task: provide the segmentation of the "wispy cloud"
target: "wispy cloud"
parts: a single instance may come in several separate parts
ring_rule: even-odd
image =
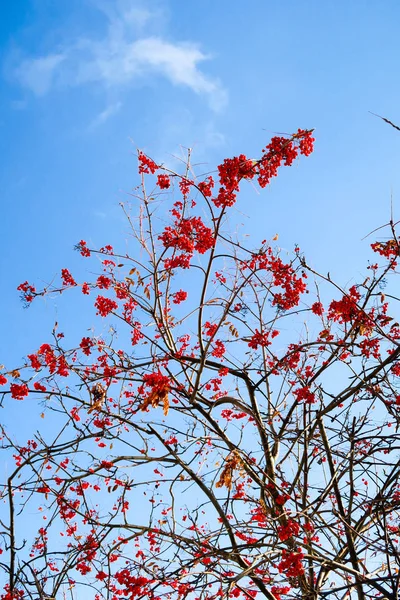
[[[150,11],[148,0],[116,0],[112,3],[107,0],[91,0],[92,4],[107,17],[110,28],[114,27],[116,29],[129,28],[138,33],[142,31],[144,27],[150,23],[163,18],[163,12],[160,7],[154,1]]]
[[[108,89],[143,83],[151,76],[162,76],[174,85],[187,87],[195,93],[206,97],[213,110],[219,110],[225,105],[227,98],[226,92],[220,82],[207,75],[200,67],[203,62],[211,58],[192,42],[178,42],[165,39],[159,36],[138,36],[137,32],[143,30],[152,17],[152,13],[147,9],[140,6],[131,5],[118,11],[100,3],[99,7],[107,19],[107,34],[100,39],[84,38],[73,40],[66,46],[45,56],[27,58],[15,69],[14,74],[20,84],[38,96],[42,96],[54,89],[91,84],[100,84]],[[103,119],[107,119],[109,115],[106,108]]]
[[[66,54],[62,53],[55,53],[43,57],[26,59],[15,69],[15,75],[22,85],[30,89],[36,96],[43,96],[49,91],[54,84],[57,73],[60,66],[67,58]]]
[[[96,129],[98,127],[103,124],[120,110],[122,106],[122,102],[116,102],[108,106],[95,117],[89,127],[90,130]]]

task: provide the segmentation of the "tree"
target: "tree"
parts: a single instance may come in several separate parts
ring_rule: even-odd
[[[26,281],[18,287],[27,305],[41,296],[77,294],[94,305],[97,315],[112,325],[107,334],[85,334],[72,349],[55,326],[51,340],[28,354],[25,363],[1,375],[3,410],[21,401],[15,422],[2,427],[2,453],[9,470],[3,477],[2,491],[0,559],[5,582],[2,600],[33,598],[177,599],[256,598],[398,598],[400,560],[398,553],[400,493],[399,427],[400,325],[390,316],[389,303],[398,300],[387,288],[395,275],[400,246],[392,222],[388,239],[372,243],[375,264],[369,264],[366,278],[345,289],[314,270],[298,247],[289,258],[264,239],[255,251],[246,247],[240,230],[233,234],[232,211],[241,186],[248,180],[264,188],[283,165],[290,166],[299,154],[309,155],[313,148],[312,130],[300,130],[290,137],[274,137],[256,161],[241,155],[218,165],[218,186],[212,174],[194,175],[189,157],[182,173],[177,173],[138,152],[140,183],[133,195],[139,211],[123,208],[137,249],[130,255],[107,246],[95,251],[82,239],[76,247],[83,257],[99,258],[100,274],[90,282],[77,283],[68,269],[61,269],[61,284],[50,284],[40,291]],[[18,421],[25,406],[32,418],[31,437],[20,441]],[[34,416],[44,417],[39,431]]]

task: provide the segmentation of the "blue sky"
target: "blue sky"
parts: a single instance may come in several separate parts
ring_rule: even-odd
[[[82,319],[72,304],[40,303],[25,312],[18,299],[17,284],[27,279],[38,284],[49,281],[65,266],[74,273],[85,268],[72,246],[82,238],[97,246],[126,240],[126,228],[118,205],[137,182],[135,152],[138,146],[160,161],[181,155],[180,145],[193,147],[195,161],[213,166],[225,157],[242,152],[254,157],[275,132],[292,132],[300,128],[316,128],[316,153],[287,170],[260,196],[250,189],[236,210],[257,241],[279,233],[279,244],[289,250],[297,242],[317,269],[329,271],[344,285],[358,277],[370,255],[364,235],[390,218],[390,197],[398,215],[400,134],[368,112],[379,113],[400,124],[400,95],[398,35],[399,2],[292,0],[281,2],[255,0],[250,4],[228,0],[194,2],[117,0],[23,0],[3,3],[0,25],[2,68],[0,128],[2,221],[0,264],[2,283],[1,362],[16,361],[47,338],[53,321],[62,314],[65,324]]]

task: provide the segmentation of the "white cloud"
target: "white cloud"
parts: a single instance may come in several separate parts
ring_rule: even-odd
[[[118,112],[122,106],[122,102],[117,102],[108,106],[101,112],[94,119],[89,127],[91,130],[96,128],[103,124],[110,118]]]
[[[57,54],[50,54],[44,57],[29,59],[23,61],[16,70],[15,74],[17,78],[23,86],[29,88],[36,96],[43,96],[48,92],[55,82],[55,76],[57,72],[57,68],[66,60],[67,56],[62,53]]]
[[[24,60],[15,71],[15,76],[23,86],[29,89],[37,96],[42,96],[54,88],[98,83],[108,88],[128,86],[134,83],[144,83],[149,76],[162,76],[174,85],[187,87],[197,94],[205,96],[213,109],[218,110],[225,105],[227,98],[226,93],[219,81],[208,76],[201,70],[199,65],[210,58],[191,42],[172,42],[155,35],[137,37],[137,31],[142,30],[153,16],[149,10],[138,5],[118,4],[111,8],[109,4],[99,3],[98,7],[107,18],[107,34],[100,39],[92,39],[82,38],[74,41],[66,48],[43,57]],[[120,6],[120,11],[116,11],[115,6]]]
[[[92,0],[95,7],[106,15],[109,23],[109,27],[118,29],[125,28],[130,28],[136,31],[140,31],[151,21],[158,19],[162,15],[162,11],[156,8],[153,1],[152,11],[145,5],[145,1],[135,0],[116,0],[112,3],[107,0]]]

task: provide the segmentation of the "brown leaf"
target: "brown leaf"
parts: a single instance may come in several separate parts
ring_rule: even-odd
[[[103,408],[106,398],[106,391],[101,383],[97,383],[96,385],[92,387],[91,392],[92,396],[91,401],[91,405],[87,412],[89,414],[95,411],[99,411]]]
[[[163,399],[163,412],[164,416],[167,416],[169,411],[169,406],[168,393],[166,393]]]
[[[225,462],[225,465],[222,471],[219,479],[215,486],[218,488],[226,486],[229,491],[232,487],[233,479],[233,475],[235,470],[239,470],[243,473],[243,462],[238,452],[235,450],[228,456]]]
[[[235,337],[238,338],[239,336],[238,330],[236,328],[233,324],[230,324],[229,329],[230,333]]]

